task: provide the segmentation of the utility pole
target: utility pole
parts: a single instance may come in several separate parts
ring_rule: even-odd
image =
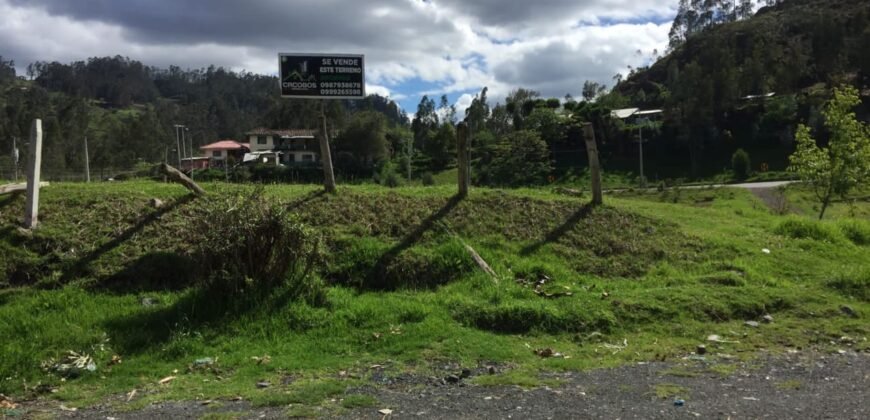
[[[86,182],[90,184],[90,175],[89,158],[88,145],[87,136],[85,136],[84,139],[84,152],[85,164]]]
[[[182,139],[182,148],[183,150],[186,146],[185,131],[186,133],[189,129],[185,126],[184,125],[181,131]],[[190,177],[192,181],[194,176],[193,174],[194,170],[193,164],[192,155],[188,155],[190,170]],[[191,154],[192,152],[192,145],[191,147]],[[192,144],[192,140],[191,138],[191,142]],[[185,154],[187,154],[186,152],[185,150]]]
[[[178,162],[178,167],[180,170],[181,166],[181,149],[179,133],[179,128],[180,126],[176,124],[177,125],[174,125],[176,136],[176,147]]]
[[[12,157],[14,169],[14,179],[17,183],[19,177],[18,168],[20,157],[19,151],[17,147],[17,137],[13,137],[13,142]]]
[[[640,180],[641,188],[646,188],[646,180],[644,174],[644,163],[643,144],[643,140],[642,131],[643,125],[647,120],[642,118],[639,122],[639,161]]]

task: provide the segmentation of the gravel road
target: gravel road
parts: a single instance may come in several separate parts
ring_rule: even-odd
[[[778,419],[865,419],[870,418],[870,354],[862,353],[827,354],[801,352],[791,354],[760,357],[750,362],[739,362],[719,359],[648,363],[584,372],[545,373],[541,376],[559,381],[560,386],[525,389],[514,386],[487,387],[465,383],[474,377],[450,385],[437,378],[399,376],[393,380],[374,374],[372,385],[348,391],[349,393],[373,395],[379,402],[378,407],[341,411],[321,409],[320,416],[354,419],[415,418],[454,419],[551,419],[578,418],[633,419],[675,419],[684,418],[723,419],[765,418]],[[197,418],[211,414],[227,418],[287,418],[287,407],[253,408],[245,402],[224,402],[218,406],[205,406],[195,402],[161,403],[133,412],[113,412],[97,409],[67,412],[56,409],[56,402],[43,401],[24,407],[23,417],[53,417],[83,419],[118,419]],[[386,407],[393,412],[386,416],[378,411]],[[485,370],[473,373],[485,375]]]

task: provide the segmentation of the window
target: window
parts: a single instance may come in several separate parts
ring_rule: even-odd
[[[291,153],[289,154],[285,154],[285,161],[291,163],[295,161],[295,155]]]
[[[222,156],[222,151],[213,151],[212,153],[212,157],[217,158],[221,158]]]
[[[314,156],[310,154],[306,154],[302,155],[302,160],[306,162],[310,162],[314,160]]]
[[[267,143],[267,137],[265,136],[258,136],[257,139],[257,144],[262,145],[266,145]]]

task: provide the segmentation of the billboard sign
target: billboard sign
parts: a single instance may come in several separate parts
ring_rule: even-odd
[[[336,54],[297,54],[281,53],[279,57],[279,72],[281,93],[282,97],[293,98],[322,99],[363,99],[365,95],[364,55]]]

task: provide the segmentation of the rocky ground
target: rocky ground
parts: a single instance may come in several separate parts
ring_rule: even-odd
[[[284,418],[294,414],[301,414],[343,418],[432,418],[455,419],[468,418],[541,419],[582,418],[705,418],[731,419],[754,418],[801,418],[870,419],[870,354],[849,352],[830,354],[795,352],[790,354],[761,357],[749,362],[740,362],[719,357],[692,357],[676,362],[641,363],[614,369],[541,374],[543,381],[553,386],[528,389],[515,386],[474,386],[474,376],[490,374],[485,368],[464,372],[471,377],[436,378],[407,375],[390,376],[376,373],[371,378],[372,384],[349,392],[374,396],[379,402],[378,406],[352,410],[303,407],[280,407],[254,408],[244,401],[206,405],[196,402],[159,403],[136,412],[118,412],[99,408],[72,412],[61,410],[56,402],[42,401],[23,405],[11,415],[27,418],[124,419],[180,418]]]

